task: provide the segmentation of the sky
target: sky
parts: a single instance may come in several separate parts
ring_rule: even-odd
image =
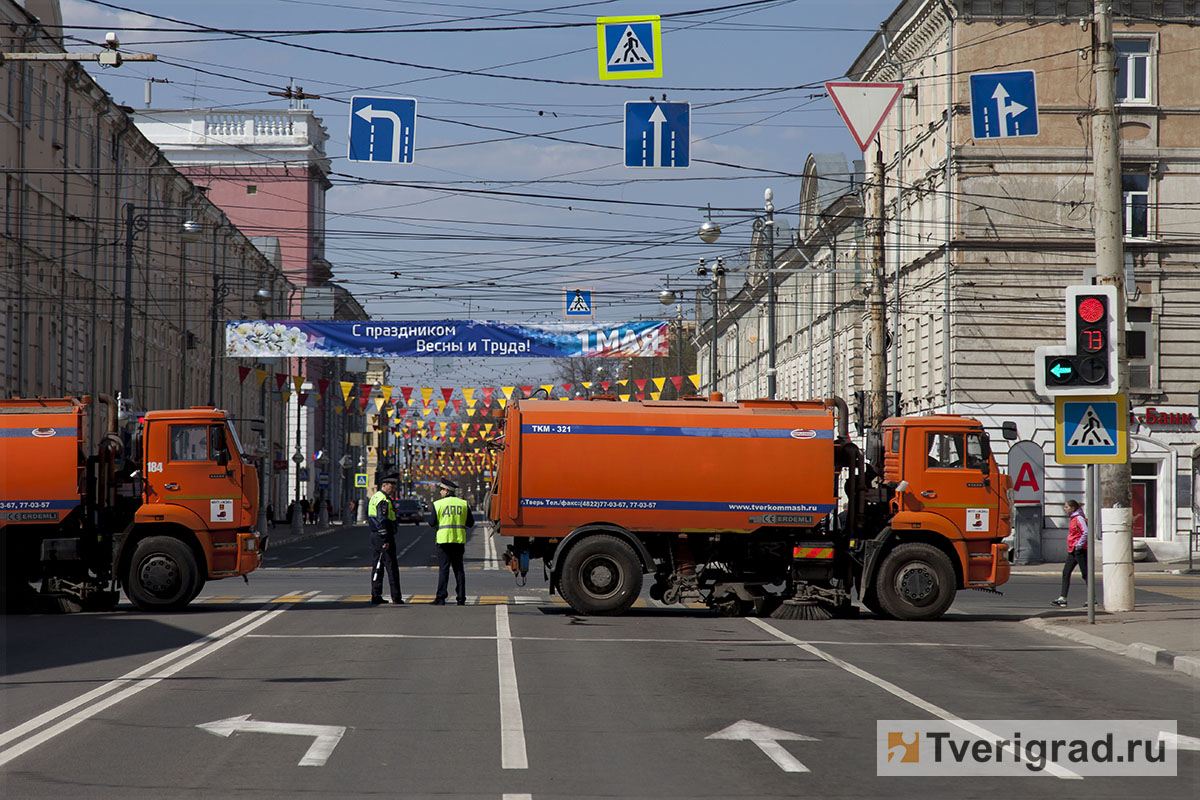
[[[565,287],[591,287],[597,321],[668,319],[676,313],[658,302],[660,289],[695,287],[697,258],[735,260],[748,247],[754,217],[762,213],[764,189],[772,188],[777,215],[796,221],[803,163],[812,152],[844,152],[849,161],[860,155],[821,84],[841,77],[897,3],[892,0],[820,0],[605,2],[486,0],[429,3],[406,0],[204,0],[61,0],[69,50],[92,50],[113,29],[127,52],[154,52],[160,60],[89,71],[120,103],[143,109],[146,80],[153,79],[153,108],[283,109],[289,101],[266,94],[294,84],[321,97],[307,102],[328,129],[333,186],[327,196],[327,256],[336,277],[377,320],[491,319],[518,322],[561,322]],[[624,103],[667,98],[691,104],[691,166],[685,169],[624,167]],[[350,98],[355,95],[416,98],[414,164],[354,163],[346,159]],[[599,80],[595,19],[646,14],[662,15],[662,78]],[[393,383],[484,385],[544,383],[554,370],[550,363],[510,359],[412,359],[393,362]],[[724,233],[716,244],[704,244],[695,234],[709,207]]]

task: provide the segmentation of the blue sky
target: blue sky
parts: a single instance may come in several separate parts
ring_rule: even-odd
[[[108,28],[117,31],[125,49],[159,54],[160,62],[91,70],[104,87],[125,104],[142,109],[146,78],[169,80],[154,86],[154,107],[285,108],[287,101],[265,94],[294,82],[322,99],[309,102],[328,127],[335,185],[328,195],[328,256],[338,277],[378,319],[449,319],[560,320],[564,286],[590,286],[600,319],[662,318],[674,314],[656,301],[668,277],[674,285],[693,283],[696,259],[732,255],[748,246],[751,221],[769,186],[780,214],[795,215],[804,160],[810,152],[839,151],[854,159],[857,149],[820,85],[841,76],[896,3],[876,0],[799,0],[752,4],[701,2],[525,2],[494,0],[434,4],[404,0],[207,0],[201,3],[166,0],[62,0],[64,20],[77,38],[99,42]],[[623,104],[665,96],[670,101],[692,103],[691,168],[678,170],[628,169],[623,164]],[[362,164],[346,160],[350,96],[357,94],[413,97],[419,101],[414,165]],[[594,20],[600,16],[676,14],[720,7],[724,10],[670,17],[663,22],[663,78],[599,81]],[[545,375],[548,365],[523,362],[440,359],[396,364],[394,381],[475,385],[527,383]],[[705,245],[694,234],[710,203],[725,232],[717,245]],[[380,28],[389,32],[274,34],[279,32]],[[218,29],[207,34],[181,22]],[[530,30],[476,30],[532,26]]]

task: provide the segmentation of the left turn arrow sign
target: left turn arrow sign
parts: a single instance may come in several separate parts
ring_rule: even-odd
[[[249,719],[250,714],[200,724],[195,726],[215,735],[227,738],[236,733],[267,733],[314,737],[314,741],[302,759],[298,762],[298,766],[323,766],[346,731],[345,726],[317,725],[256,721]]]

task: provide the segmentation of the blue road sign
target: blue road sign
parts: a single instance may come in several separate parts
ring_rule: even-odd
[[[653,167],[686,168],[690,163],[690,103],[644,102],[631,102],[625,103],[625,166],[634,168]]]
[[[355,473],[355,488],[368,488],[368,475],[365,473]]]
[[[1124,395],[1096,395],[1090,396],[1056,398],[1056,460],[1063,464],[1100,463],[1123,463],[1126,459],[1128,418],[1127,403]]]
[[[590,289],[573,289],[567,288],[564,293],[565,317],[592,317],[593,313],[592,300],[592,293]]]
[[[348,160],[360,162],[413,163],[415,117],[417,100],[409,98],[354,96],[352,100],[349,129]]]
[[[597,19],[599,67],[599,76],[602,80],[661,77],[663,68],[661,54],[661,25],[659,16],[637,16],[633,17],[603,17]]]
[[[970,78],[971,109],[974,139],[985,139],[1033,136],[1038,135],[1038,118],[1035,79],[1035,73],[1031,70],[1010,72],[972,74]]]

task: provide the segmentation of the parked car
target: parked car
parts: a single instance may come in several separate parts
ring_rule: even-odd
[[[425,520],[419,501],[414,498],[393,498],[392,502],[398,523],[404,523],[422,524]]]

